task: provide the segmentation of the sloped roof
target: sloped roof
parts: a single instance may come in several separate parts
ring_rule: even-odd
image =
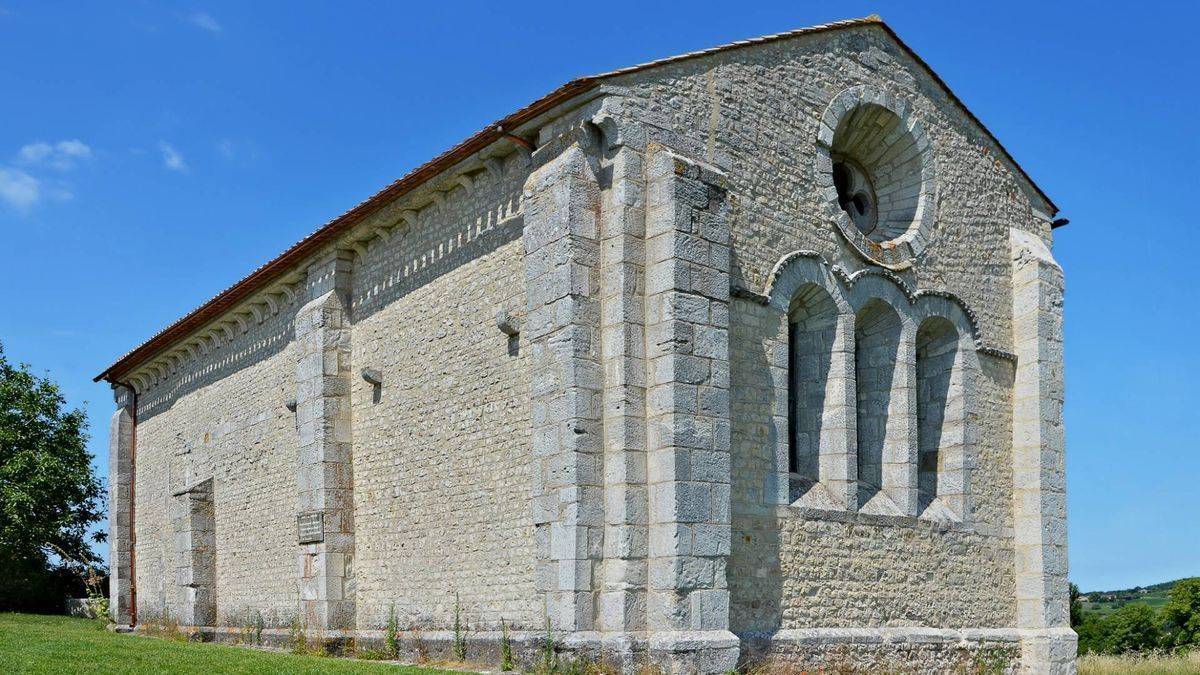
[[[865,26],[879,26],[923,69],[989,138],[1004,157],[1055,213],[1058,209],[989,130],[970,111],[937,74],[876,14],[866,17],[821,24],[781,33],[733,42],[702,50],[685,53],[595,75],[576,78],[535,101],[483,129],[375,193],[340,216],[328,222],[271,260],[127,353],[93,379],[114,382],[137,366],[155,356],[259,290],[276,281],[296,264],[354,227],[380,208],[490,145],[505,138],[511,131],[573,97],[591,90],[612,78],[704,56],[806,35]]]

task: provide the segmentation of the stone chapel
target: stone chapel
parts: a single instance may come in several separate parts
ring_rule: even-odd
[[[949,88],[883,21],[873,16],[756,38],[572,81],[461,142],[331,221],[109,366],[96,379],[111,382],[118,407],[111,424],[111,598],[115,621],[130,629],[170,621],[209,639],[234,639],[256,624],[264,641],[282,643],[298,631],[330,645],[381,643],[390,616],[398,617],[402,650],[448,651],[460,616],[470,661],[497,662],[502,620],[524,662],[550,637],[559,650],[606,660],[628,672],[721,673],[750,662],[938,672],[985,663],[1020,672],[1074,672],[1075,634],[1069,629],[1063,427],[1062,272],[1051,251],[1058,208]]]

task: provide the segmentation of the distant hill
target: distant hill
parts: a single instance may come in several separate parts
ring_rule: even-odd
[[[1106,615],[1127,604],[1146,604],[1157,610],[1168,602],[1168,594],[1175,584],[1185,579],[1180,579],[1152,585],[1112,591],[1094,591],[1081,593],[1082,606],[1085,611]]]

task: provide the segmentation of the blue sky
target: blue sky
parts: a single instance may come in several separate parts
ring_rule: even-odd
[[[0,224],[4,271],[0,295],[0,338],[9,357],[50,373],[91,418],[95,459],[105,476],[110,391],[90,378],[118,356],[361,199],[487,124],[574,77],[734,40],[877,11],[934,67],[1061,207],[1072,224],[1058,233],[1055,251],[1067,272],[1067,413],[1072,577],[1086,590],[1145,584],[1200,573],[1200,521],[1196,509],[1200,460],[1195,405],[1197,308],[1187,213],[1199,194],[1197,5],[998,3],[781,2],[603,3],[306,3],[57,3],[0,1],[0,170]]]

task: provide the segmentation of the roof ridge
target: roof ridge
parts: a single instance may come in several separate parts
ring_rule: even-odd
[[[762,44],[814,33],[871,24],[885,25],[881,17],[876,13],[867,16],[842,20],[793,29],[788,31],[728,42],[708,48],[683,53],[657,59],[605,72],[591,77],[599,80],[640,71],[668,64],[740,48]]]

